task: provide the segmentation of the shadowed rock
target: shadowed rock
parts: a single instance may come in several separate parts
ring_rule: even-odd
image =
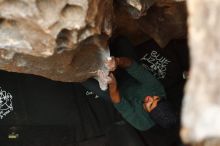
[[[154,39],[162,48],[166,46],[170,40],[182,38],[186,38],[187,28],[186,19],[187,15],[186,8],[186,2],[178,2],[171,0],[154,0],[156,1],[148,0],[144,1],[149,4],[149,7],[145,7],[143,13],[136,13],[132,11],[130,7],[127,3],[129,0],[120,1],[118,0],[115,9],[116,20],[115,21],[117,31],[114,32],[117,34],[123,34],[127,36],[132,39],[136,43],[137,43],[150,38]],[[140,0],[131,0],[131,2],[135,3],[134,6],[140,6],[142,9],[144,6]],[[134,14],[136,14],[138,19],[134,19]],[[136,8],[131,8],[134,9]]]
[[[140,28],[141,28],[143,32],[144,32],[156,41],[160,46],[161,47],[165,47],[168,43],[170,40],[175,39],[184,38],[186,37],[187,29],[186,19],[187,15],[186,10],[186,3],[184,2],[178,2],[167,0],[159,0],[156,4],[149,9],[147,15],[143,17],[138,20]]]

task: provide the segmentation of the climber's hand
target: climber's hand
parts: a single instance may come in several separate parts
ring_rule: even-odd
[[[158,96],[148,96],[144,99],[143,103],[143,107],[147,112],[151,112],[154,108],[156,108],[158,103],[160,99],[160,97]]]
[[[114,56],[110,57],[106,60],[105,65],[110,71],[114,71],[117,67],[117,62],[116,57],[112,57]]]

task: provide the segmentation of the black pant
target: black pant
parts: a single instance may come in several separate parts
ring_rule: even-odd
[[[135,129],[125,122],[121,121],[120,122],[114,123],[112,127],[107,131],[107,145],[110,146],[146,146],[141,138]]]
[[[176,128],[165,129],[160,127],[156,125],[157,126],[155,126],[148,130],[139,132],[141,137],[143,138],[143,140],[147,145],[148,146],[178,146],[182,143],[181,142],[179,138],[178,131],[180,131]]]

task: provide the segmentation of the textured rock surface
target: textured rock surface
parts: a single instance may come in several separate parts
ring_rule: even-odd
[[[38,57],[22,54],[14,54],[14,57],[11,59],[0,59],[0,68],[9,71],[27,73],[43,76],[49,78],[53,80],[58,80],[68,82],[73,82],[73,81],[77,82],[82,81],[90,77],[95,75],[97,70],[102,68],[104,60],[103,56],[108,55],[108,51],[106,42],[106,37],[100,36],[94,37],[87,39],[75,50],[70,51],[66,51],[62,53],[57,54],[57,53],[49,57],[44,58]],[[7,54],[5,50],[1,50],[0,54]]]
[[[128,7],[121,4],[117,2],[118,3],[114,4],[114,20],[113,25],[115,29],[114,29],[113,33],[113,37],[115,36],[122,35],[128,37],[132,42],[132,43],[137,45],[144,41],[144,40],[149,39],[148,35],[141,30],[140,28],[137,20],[132,18],[131,14],[128,11]]]
[[[113,14],[113,0],[24,0],[0,0],[0,69],[16,72],[29,73],[46,77],[54,80],[67,81],[81,81],[93,75],[91,72],[103,67],[103,59],[101,55],[106,54],[106,44],[108,39],[112,34],[113,30],[113,37],[122,34],[128,37],[136,44],[152,37],[160,46],[164,47],[171,39],[182,37],[186,34],[186,24],[185,19],[186,17],[185,2],[176,2],[172,0],[115,0],[114,9]],[[112,17],[115,21],[112,24]],[[101,46],[96,44],[105,44]]]
[[[216,0],[209,1],[207,0],[195,0],[189,1],[187,3],[189,11],[189,41],[191,57],[191,62],[190,79],[188,83],[187,82],[186,92],[183,104],[182,121],[182,139],[186,142],[193,143],[202,142],[200,146],[219,146],[220,144],[219,140],[220,136],[220,119],[219,115],[220,111],[220,68],[220,56],[219,58],[220,50],[220,26],[219,28],[220,22],[219,16],[220,10],[220,1]]]
[[[146,33],[149,37],[154,39],[161,47],[165,47],[168,43],[170,40],[175,39],[182,38],[186,37],[186,33],[187,27],[186,20],[187,14],[186,7],[186,3],[184,2],[177,2],[169,0],[158,0],[155,5],[150,8],[146,16],[143,17],[138,20],[140,28],[142,29],[142,31]]]
[[[154,0],[144,1],[153,4],[151,8],[145,8],[143,15],[145,15],[137,19],[133,19],[133,11],[131,11],[131,8],[122,1],[118,0],[115,8],[116,20],[116,25],[118,28],[116,32],[117,33],[121,33],[127,36],[133,40],[138,43],[142,40],[149,38],[153,38],[162,48],[166,46],[170,40],[175,39],[181,38],[185,38],[187,33],[187,26],[186,19],[187,15],[186,4],[185,2],[176,2],[172,0],[158,0],[152,1]],[[132,2],[136,2],[138,4],[142,1],[136,0],[132,0]],[[144,7],[143,4],[140,6]]]
[[[127,12],[133,17],[131,18],[137,19],[147,14],[147,10],[154,4],[156,0],[118,0],[118,4],[119,3],[124,6],[127,7]]]
[[[87,73],[90,71],[87,65],[94,67],[93,70],[100,67],[96,64],[100,57],[100,53],[98,51],[97,41],[99,43],[103,41],[102,37],[96,37],[96,35],[105,34],[109,36],[111,35],[112,4],[112,0],[32,0],[1,0],[0,5],[0,68],[9,71],[29,73],[40,75],[56,80],[69,81],[78,81],[86,78],[91,74]],[[83,46],[87,48],[82,48],[81,43],[85,43],[84,45],[88,44],[88,40],[91,46]],[[85,40],[90,37],[94,37],[92,39]],[[81,54],[82,50],[86,54]],[[82,75],[77,75],[79,71]],[[90,64],[94,62],[94,66]],[[89,50],[91,47],[94,49]],[[106,44],[106,38],[104,38]],[[103,51],[99,49],[101,53]]]

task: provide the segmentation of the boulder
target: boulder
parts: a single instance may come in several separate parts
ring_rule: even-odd
[[[99,69],[103,61],[100,61],[107,48],[106,43],[112,32],[112,23],[113,9],[112,0],[31,0],[0,0],[0,69],[16,72],[27,73],[43,76],[54,80],[67,81],[81,81],[91,76],[91,66],[93,71]]]

